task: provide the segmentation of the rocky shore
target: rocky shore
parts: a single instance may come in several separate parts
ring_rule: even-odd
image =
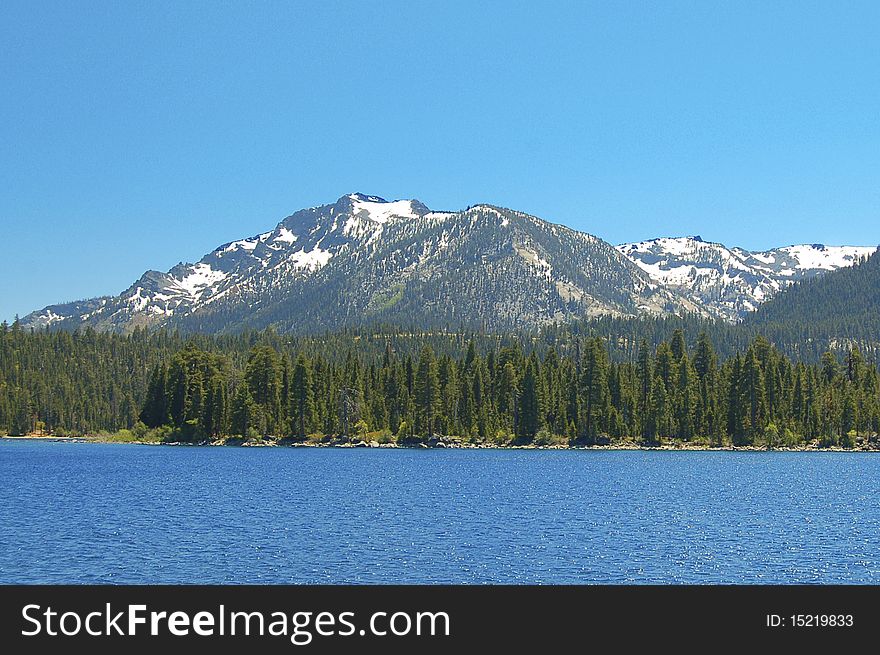
[[[318,442],[288,440],[227,438],[210,441],[189,442],[171,441],[147,441],[135,439],[120,439],[114,435],[91,435],[72,437],[48,435],[28,435],[24,436],[0,436],[0,439],[46,441],[77,443],[120,443],[169,446],[203,446],[323,448],[374,448],[397,449],[483,449],[506,450],[564,450],[619,451],[635,450],[656,451],[781,452],[880,452],[880,443],[862,443],[852,448],[842,448],[837,446],[821,447],[816,443],[797,446],[782,446],[752,445],[746,446],[716,445],[694,442],[671,441],[655,445],[645,445],[633,440],[623,440],[594,445],[568,444],[500,444],[488,442],[477,443],[455,439],[436,438],[425,441],[413,441],[405,443],[370,441],[363,440],[353,441],[338,439]]]

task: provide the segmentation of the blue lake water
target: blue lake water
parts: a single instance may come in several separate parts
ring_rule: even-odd
[[[0,441],[0,583],[879,583],[880,571],[880,455],[854,453],[787,453],[221,448]]]

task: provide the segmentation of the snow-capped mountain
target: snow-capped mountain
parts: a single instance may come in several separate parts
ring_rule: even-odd
[[[719,243],[708,242],[697,237],[661,238],[618,246],[618,250],[639,266],[656,282],[682,295],[716,315],[730,321],[738,320],[793,282],[852,265],[861,258],[865,258],[875,251],[876,247],[830,246],[815,244],[790,246],[761,252],[750,252],[741,248],[729,248]]]
[[[608,314],[624,316],[702,311],[691,300],[652,281],[648,275],[609,244],[596,237],[522,213],[488,205],[478,205],[459,212],[433,212],[417,200],[388,201],[375,196],[348,194],[332,204],[297,211],[268,232],[222,245],[194,264],[179,264],[167,272],[149,271],[119,296],[48,307],[23,319],[24,325],[34,327],[91,325],[99,329],[126,331],[138,327],[163,326],[214,332],[273,326],[282,331],[326,329],[380,322],[419,326],[465,325],[487,329],[530,327],[578,317]]]
[[[876,251],[878,247],[846,246],[831,246],[820,244],[806,244],[783,247],[761,252],[750,252],[739,250],[746,257],[746,261],[756,268],[781,281],[795,281],[816,276],[826,272],[854,265],[858,260],[868,257]]]

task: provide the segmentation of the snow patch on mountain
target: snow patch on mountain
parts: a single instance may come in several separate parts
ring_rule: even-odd
[[[870,256],[877,248],[871,247],[849,246],[828,246],[821,244],[804,244],[779,248],[764,252],[749,253],[750,257],[757,262],[756,266],[778,276],[799,278],[854,265],[860,259]]]
[[[181,279],[176,281],[171,288],[178,289],[192,298],[197,299],[205,289],[217,284],[227,278],[227,274],[221,271],[215,270],[208,264],[200,263],[193,266],[190,273]]]
[[[361,194],[350,194],[354,216],[366,215],[371,221],[381,224],[386,223],[395,217],[415,219],[419,216],[413,209],[413,200],[402,200],[390,202],[375,196],[365,196]]]
[[[247,239],[235,241],[224,245],[217,249],[217,252],[227,253],[237,250],[254,251],[259,244],[267,239],[273,232],[267,232]]]
[[[323,250],[317,246],[309,251],[302,250],[294,252],[290,257],[290,260],[293,264],[294,268],[304,268],[314,272],[327,264],[333,255],[329,251]]]
[[[279,234],[272,241],[279,242],[283,242],[291,244],[297,241],[298,237],[292,231],[285,227],[279,227],[278,230]]]
[[[64,320],[65,317],[55,313],[52,309],[46,309],[42,317],[43,326],[46,327],[50,326],[60,321]]]

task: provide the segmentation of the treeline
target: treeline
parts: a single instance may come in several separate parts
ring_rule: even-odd
[[[635,358],[644,339],[654,348],[662,341],[669,341],[675,331],[682,330],[688,337],[689,346],[693,347],[697,336],[703,331],[709,335],[720,359],[726,359],[746,350],[757,337],[763,336],[789,358],[795,361],[814,364],[819,363],[826,352],[831,351],[842,360],[851,348],[857,348],[868,362],[880,363],[880,321],[855,321],[843,311],[835,320],[812,321],[809,309],[799,312],[792,312],[787,319],[759,323],[753,316],[738,324],[694,316],[638,317],[598,317],[545,328],[540,333],[540,341],[565,345],[583,336],[600,336],[604,338],[614,361],[627,361]]]
[[[259,346],[268,346],[292,360],[301,352],[311,357],[319,355],[332,362],[341,361],[350,350],[365,361],[380,356],[389,342],[398,353],[416,353],[426,343],[437,352],[459,353],[471,339],[483,350],[516,342],[520,337],[468,333],[418,332],[387,327],[370,330],[345,331],[307,336],[279,335],[272,330],[244,332],[232,335],[184,335],[176,331],[147,331],[138,329],[127,335],[97,332],[90,328],[73,332],[23,329],[17,320],[14,324],[0,323],[0,434],[48,433],[77,435],[131,429],[137,425],[152,372],[157,364],[167,361],[187,347],[221,355],[232,375],[236,375],[246,366],[251,350]],[[526,347],[544,347],[534,337],[522,339]]]
[[[235,373],[224,355],[189,347],[154,368],[140,418],[147,427],[173,429],[177,438],[204,439],[232,436],[308,439],[390,440],[407,443],[452,436],[473,442],[539,444],[562,443],[591,445],[629,438],[651,446],[664,440],[701,441],[711,444],[794,446],[810,442],[820,446],[850,447],[874,438],[880,428],[880,381],[876,367],[867,364],[857,350],[851,350],[841,363],[829,352],[819,365],[794,364],[760,336],[744,351],[720,364],[708,336],[703,333],[690,353],[682,331],[676,331],[670,340],[653,349],[644,341],[634,362],[613,362],[603,338],[587,338],[577,356],[562,357],[551,347],[540,358],[534,349],[528,356],[518,344],[480,353],[472,340],[460,356],[438,355],[427,345],[417,355],[399,356],[388,343],[382,357],[363,362],[352,348],[341,362],[300,353],[293,359],[265,344],[252,350],[242,371]]]
[[[651,445],[667,439],[721,444],[851,445],[872,440],[880,430],[878,370],[853,347],[840,356],[828,352],[816,363],[795,362],[761,336],[753,338],[732,354],[722,356],[706,330],[689,342],[683,329],[674,327],[668,339],[660,338],[670,323],[648,323],[660,336],[645,335],[632,347],[633,334],[610,339],[576,329],[523,336],[449,333],[349,332],[307,337],[280,336],[271,331],[212,337],[138,331],[126,336],[85,332],[26,332],[17,325],[0,325],[0,433],[84,434],[125,429],[141,434],[151,430],[165,439],[198,441],[232,436],[305,440],[340,439],[412,442],[441,437],[491,443],[559,443],[592,444],[628,439]]]

